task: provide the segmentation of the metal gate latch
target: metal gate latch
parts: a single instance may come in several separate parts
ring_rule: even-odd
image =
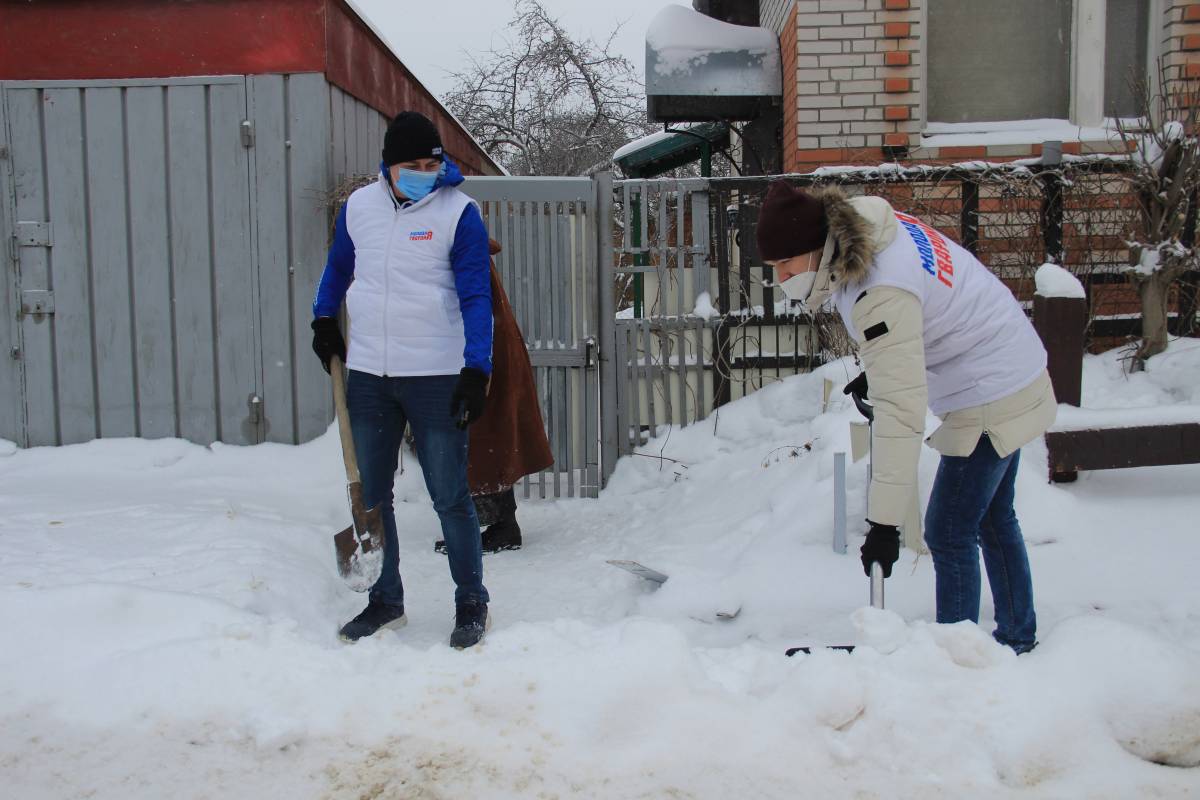
[[[21,315],[53,315],[55,311],[54,296],[53,292],[48,290],[23,290],[21,294]]]

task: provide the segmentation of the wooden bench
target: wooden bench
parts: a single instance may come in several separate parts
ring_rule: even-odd
[[[1058,483],[1075,481],[1079,471],[1200,463],[1200,407],[1182,407],[1165,414],[1163,409],[1117,409],[1094,413],[1097,418],[1095,425],[1088,425],[1085,417],[1065,425],[1060,424],[1046,434],[1050,480]],[[1034,301],[1034,324],[1048,353],[1048,369],[1059,403],[1079,407],[1081,400],[1082,365],[1088,319],[1086,299],[1036,295]],[[1149,423],[1146,419],[1167,420]]]

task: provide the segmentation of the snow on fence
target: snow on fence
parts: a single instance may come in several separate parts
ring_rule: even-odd
[[[626,180],[614,182],[614,272],[617,301],[616,339],[620,420],[621,452],[628,452],[665,424],[690,425],[717,407],[778,379],[809,370],[849,351],[849,342],[836,314],[801,314],[771,288],[771,272],[756,254],[755,229],[758,210],[772,176],[735,178]],[[849,194],[882,195],[898,209],[919,216],[975,254],[1031,309],[1037,269],[1048,261],[1059,263],[1082,282],[1088,301],[1088,345],[1103,350],[1138,335],[1141,305],[1125,274],[1130,259],[1126,242],[1137,223],[1138,205],[1128,188],[1126,164],[1110,158],[1076,158],[1053,166],[1034,162],[828,168],[810,174],[781,176],[799,187],[838,185]],[[1171,333],[1184,336],[1195,332],[1198,276],[1194,271],[1181,283],[1172,307]]]

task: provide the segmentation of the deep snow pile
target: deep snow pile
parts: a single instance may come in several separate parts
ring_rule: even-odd
[[[929,560],[906,552],[888,584],[889,612],[864,609],[868,587],[856,558],[831,552],[832,452],[847,449],[853,412],[840,394],[821,415],[822,380],[853,377],[852,364],[838,363],[760,391],[701,424],[659,437],[623,463],[601,500],[522,502],[526,549],[485,558],[496,626],[477,651],[455,652],[445,645],[452,621],[451,586],[444,560],[431,550],[437,524],[411,457],[396,482],[409,627],[351,647],[336,641],[335,629],[362,604],[335,575],[330,537],[347,519],[335,436],[299,447],[205,448],[176,441],[106,441],[58,449],[0,450],[0,772],[5,797],[664,797],[1180,797],[1199,790],[1200,760],[1200,539],[1196,534],[1198,466],[1092,473],[1067,487],[1046,484],[1044,447],[1025,449],[1017,504],[1030,546],[1043,646],[1019,659],[989,640],[990,625],[933,626],[933,575]],[[1200,389],[1200,344],[1184,341],[1153,361],[1147,374],[1123,377],[1116,354],[1087,359],[1084,404],[1192,403]],[[633,558],[673,576],[660,590],[604,563],[607,558]],[[854,641],[868,647],[785,659],[788,645]],[[850,517],[862,519],[865,465],[850,469]],[[928,491],[937,454],[925,452],[922,484]],[[714,612],[741,608],[736,621],[717,622]]]

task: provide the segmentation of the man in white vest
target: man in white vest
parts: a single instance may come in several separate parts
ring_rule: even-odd
[[[942,456],[926,514],[925,538],[935,566],[937,622],[978,621],[981,584],[979,557],[981,548],[995,606],[995,639],[1021,654],[1036,646],[1036,623],[1030,570],[1024,540],[1013,508],[1020,447],[1041,435],[1053,422],[1057,408],[1040,339],[1011,292],[970,253],[917,218],[895,211],[882,197],[847,197],[834,187],[810,194],[780,181],[771,184],[760,213],[756,234],[761,258],[773,267],[784,295],[814,310],[831,299],[858,348],[866,373],[853,387],[874,402],[873,474],[868,494],[869,531],[860,552],[865,571],[878,561],[887,577],[899,556],[899,530],[914,491],[927,407],[943,421],[928,441]]]
[[[393,502],[393,482],[405,427],[410,425],[428,491],[440,521],[455,589],[455,626],[449,643],[461,649],[478,643],[489,625],[487,591],[483,584],[480,530],[467,481],[468,426],[483,414],[492,362],[492,308],[488,235],[478,208],[458,187],[464,177],[444,154],[437,127],[420,113],[402,112],[391,123],[385,135],[379,180],[353,192],[337,218],[333,241],[313,306],[313,348],[327,370],[334,354],[345,360],[348,369],[347,402],[367,507],[381,505],[386,537],[381,575],[371,590],[367,608],[340,630],[343,640],[354,641],[383,629],[399,628],[406,623]],[[335,319],[344,298],[349,319],[350,340],[348,349]]]

